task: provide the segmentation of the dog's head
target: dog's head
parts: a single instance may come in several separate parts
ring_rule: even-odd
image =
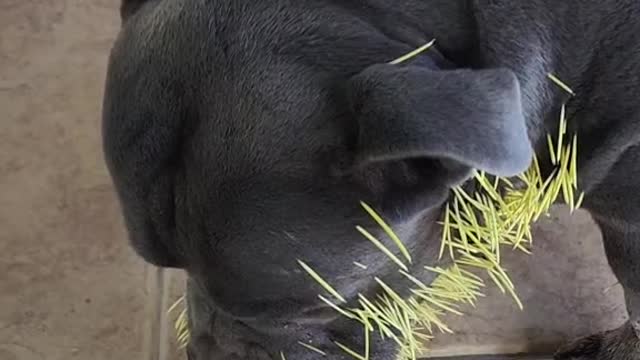
[[[435,261],[438,245],[436,220],[451,187],[464,181],[474,167],[498,175],[513,175],[527,168],[532,153],[521,111],[518,82],[507,69],[478,70],[448,69],[428,52],[404,63],[392,65],[390,61],[414,49],[416,45],[394,40],[350,9],[313,2],[283,1],[157,1],[134,5],[137,12],[127,11],[125,24],[111,54],[104,105],[104,151],[121,203],[133,247],[145,260],[158,266],[184,268],[189,276],[189,305],[192,340],[189,349],[193,359],[268,359],[283,351],[292,359],[314,359],[320,355],[297,344],[300,340],[337,356],[345,356],[331,344],[335,339],[357,350],[363,346],[361,328],[343,319],[316,297],[323,290],[297,265],[298,258],[308,263],[350,301],[360,293],[374,295],[379,291],[372,274],[399,285],[396,266],[354,229],[358,224],[375,233],[377,227],[359,204],[366,201],[396,229],[415,258],[413,271]],[[394,348],[374,341],[371,356],[376,359],[392,359]],[[354,260],[367,265],[367,270],[355,267]]]

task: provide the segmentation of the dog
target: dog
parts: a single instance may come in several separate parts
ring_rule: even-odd
[[[620,328],[571,342],[557,351],[555,359],[640,360],[640,183],[640,50],[640,3],[634,0],[529,0],[269,0],[124,0],[121,7],[122,27],[110,53],[103,107],[103,149],[134,250],[149,263],[162,267],[185,269],[188,275],[188,302],[191,339],[187,352],[190,360],[279,359],[281,350],[289,359],[310,360],[323,357],[298,345],[299,341],[312,344],[334,359],[351,358],[333,345],[335,339],[355,350],[363,348],[362,328],[339,315],[316,297],[321,290],[295,262],[303,258],[351,302],[361,293],[373,296],[381,290],[372,279],[375,274],[407,293],[395,265],[353,229],[357,224],[375,230],[375,224],[360,207],[360,200],[372,206],[399,233],[415,260],[410,270],[428,283],[434,276],[419,270],[438,261],[440,219],[451,188],[468,181],[474,168],[498,176],[512,177],[528,168],[534,155],[547,160],[545,134],[556,129],[560,109],[568,96],[546,77],[552,72],[579,94],[567,103],[568,129],[579,138],[579,185],[586,195],[583,206],[601,228],[609,264],[623,287],[630,320]],[[395,360],[395,344],[371,338],[371,360]],[[403,63],[394,65],[388,62],[436,38],[435,47]],[[353,269],[353,259],[369,265],[366,271]],[[551,168],[542,162],[543,173]]]

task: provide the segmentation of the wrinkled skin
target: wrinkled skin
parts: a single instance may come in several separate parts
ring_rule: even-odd
[[[431,276],[419,272],[423,265],[435,265],[439,244],[438,221],[451,187],[465,182],[473,168],[509,177],[527,168],[534,151],[545,160],[543,134],[556,127],[559,106],[567,97],[545,77],[551,71],[573,87],[579,95],[569,103],[570,131],[577,131],[580,142],[580,185],[587,194],[585,204],[602,230],[609,262],[625,291],[630,321],[619,329],[569,344],[558,352],[557,359],[640,359],[640,191],[637,179],[640,174],[640,104],[636,101],[640,88],[640,4],[636,1],[547,0],[515,1],[410,0],[406,1],[359,0],[125,0],[122,5],[123,28],[110,57],[103,113],[104,151],[120,200],[133,248],[150,264],[184,269],[189,275],[188,294],[192,339],[188,353],[195,360],[276,359],[282,350],[289,359],[310,360],[321,357],[297,345],[298,340],[313,344],[335,359],[348,358],[330,343],[335,339],[355,349],[362,349],[362,328],[339,317],[316,298],[321,289],[298,267],[297,258],[306,261],[352,303],[359,292],[372,297],[380,291],[371,277],[375,274],[407,295],[406,286],[393,263],[353,229],[359,224],[374,232],[377,228],[359,205],[361,199],[372,206],[393,225],[413,254],[412,272],[429,283]],[[400,66],[387,63],[436,37],[437,47]],[[394,346],[373,340],[371,359],[394,359]],[[369,265],[366,271],[353,266],[353,260]]]

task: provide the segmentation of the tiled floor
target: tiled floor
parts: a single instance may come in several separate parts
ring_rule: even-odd
[[[3,0],[0,4],[0,187],[0,353],[0,360],[140,359],[142,352],[145,306],[144,266],[127,247],[117,207],[102,160],[99,133],[100,105],[107,51],[119,25],[116,0]],[[562,211],[538,227],[535,257],[516,256],[509,260],[526,307],[526,312],[519,312],[510,301],[495,292],[481,303],[477,311],[462,319],[450,319],[458,334],[439,338],[433,343],[434,355],[532,350],[536,352],[550,348],[563,339],[617,326],[624,316],[620,290],[605,263],[598,233],[584,213],[570,218]]]
[[[119,24],[113,0],[2,0],[0,4],[0,202],[0,360],[139,359],[141,343],[140,318],[144,304],[142,264],[125,245],[122,225],[100,152],[100,106],[107,52]]]

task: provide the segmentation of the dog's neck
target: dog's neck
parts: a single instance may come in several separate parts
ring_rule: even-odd
[[[415,47],[422,45],[434,38],[438,40],[438,49],[451,60],[463,63],[475,45],[474,25],[473,12],[468,0],[434,0],[426,1],[422,0],[404,1],[400,4],[383,0],[327,0],[343,10],[349,12],[360,19],[364,19],[388,37]]]
[[[368,21],[390,37],[416,47],[436,38],[436,48],[458,67],[484,68],[493,67],[505,67],[514,71],[520,80],[524,110],[532,142],[539,143],[547,132],[555,130],[561,103],[567,99],[567,94],[548,79],[548,74],[552,73],[577,91],[593,88],[594,74],[590,70],[596,63],[605,63],[608,59],[604,55],[604,46],[630,46],[616,34],[615,28],[634,26],[632,20],[616,24],[602,20],[615,18],[606,15],[619,10],[611,9],[610,5],[576,1],[559,7],[550,0],[543,0],[527,3],[504,0],[481,5],[469,0],[423,0],[403,1],[401,5],[383,0],[346,0],[339,5],[365,16]],[[586,107],[577,100],[568,114]],[[623,0],[615,7],[624,7],[628,0]],[[604,74],[596,74],[601,80]]]

